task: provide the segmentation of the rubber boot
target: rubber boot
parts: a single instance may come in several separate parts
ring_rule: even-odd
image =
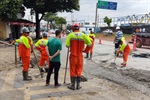
[[[44,72],[43,68],[41,67],[40,66],[40,71],[43,72]]]
[[[32,77],[30,76],[28,76],[28,70],[27,73],[28,78],[32,80]]]
[[[28,81],[32,80],[32,78],[28,78],[28,72],[26,71],[27,72],[23,72],[23,81]]]
[[[90,54],[90,56],[89,60],[93,59],[92,58],[92,54]]]
[[[75,81],[76,77],[71,77],[71,84],[67,87],[70,88],[68,89],[75,90]]]
[[[81,77],[77,77],[77,84],[76,89],[78,90],[82,88],[80,85],[81,79]]]
[[[86,53],[86,57],[83,58],[89,58],[89,53]]]

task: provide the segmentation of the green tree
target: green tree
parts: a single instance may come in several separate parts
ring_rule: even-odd
[[[1,0],[0,3],[0,17],[2,20],[3,21],[17,20],[17,14],[20,13],[22,14],[22,18],[25,14],[24,10],[25,10],[23,6],[22,5],[23,1],[21,0]]]
[[[107,23],[109,29],[110,26],[111,21],[112,23],[112,19],[107,17],[107,15],[104,19],[104,22]]]
[[[44,15],[43,20],[47,21],[47,29],[50,22],[51,28],[55,29],[54,28],[54,26],[55,26],[53,22],[55,22],[58,18],[57,14],[55,13],[48,12],[48,13]]]
[[[36,22],[36,34],[37,38],[39,38],[40,22],[46,12],[48,12],[55,13],[64,11],[69,12],[70,12],[74,9],[75,10],[79,10],[79,0],[22,0],[24,1],[23,3],[25,7],[29,8],[33,8],[35,12]],[[39,14],[43,14],[42,15],[39,19]]]
[[[65,21],[67,20],[62,17],[60,17],[56,20],[56,24],[59,25],[60,25],[60,29],[62,30],[62,25],[68,23]]]

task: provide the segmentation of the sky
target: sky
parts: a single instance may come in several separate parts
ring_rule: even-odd
[[[98,9],[98,14],[99,18],[104,18],[106,16],[110,17],[108,18],[115,17],[119,17],[131,15],[136,14],[134,15],[142,14],[146,14],[150,13],[150,0],[102,0],[105,1],[117,2],[117,10],[110,10],[102,9]],[[58,16],[64,17],[67,21],[76,20],[80,20],[93,21],[95,20],[96,4],[99,1],[97,0],[80,0],[80,11],[73,11],[73,13],[68,12],[70,13],[64,12],[58,13]],[[30,14],[28,9],[26,12],[25,18],[27,19],[30,19],[29,14]]]

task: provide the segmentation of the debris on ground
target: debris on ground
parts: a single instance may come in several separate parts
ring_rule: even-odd
[[[145,58],[150,58],[150,54],[148,53],[142,53],[138,54],[133,54],[132,57],[136,57]]]
[[[149,75],[150,71],[144,70],[139,70],[131,68],[131,69],[122,70],[122,72],[121,70],[122,74],[133,78],[134,79],[141,82],[150,82],[150,73]]]
[[[82,75],[81,76],[81,82],[86,82],[87,80],[87,78]]]

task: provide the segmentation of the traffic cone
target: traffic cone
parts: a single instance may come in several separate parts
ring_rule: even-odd
[[[137,50],[136,47],[136,35],[134,35],[134,38],[133,49],[131,49],[136,51]]]
[[[99,44],[102,44],[101,35],[99,39]]]

